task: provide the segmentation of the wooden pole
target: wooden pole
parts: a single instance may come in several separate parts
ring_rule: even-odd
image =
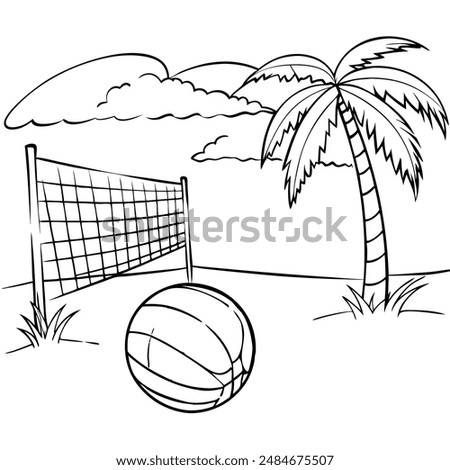
[[[182,190],[183,206],[184,229],[185,235],[185,251],[186,265],[187,279],[188,283],[193,282],[193,267],[192,250],[190,232],[189,208],[188,193],[188,182],[187,178],[183,176],[180,181],[181,181]]]
[[[46,305],[43,270],[42,255],[40,239],[40,230],[39,207],[38,194],[36,161],[37,155],[37,147],[33,144],[28,144],[25,148],[27,163],[28,184],[29,204],[29,213],[31,241],[32,271],[33,302],[40,310],[44,318],[47,319],[46,314]]]

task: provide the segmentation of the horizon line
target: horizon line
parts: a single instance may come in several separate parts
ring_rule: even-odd
[[[211,266],[195,265],[194,264],[193,269],[200,269],[216,271],[231,272],[241,274],[262,275],[278,277],[297,278],[315,279],[334,280],[363,281],[362,277],[329,276],[293,273],[289,273],[262,271],[240,269],[234,268],[224,268]],[[393,273],[389,274],[390,277],[415,276],[426,276],[450,273],[450,269],[445,269],[425,272]],[[159,274],[176,270],[183,270],[184,266],[176,269],[172,268],[168,269],[151,271],[147,271],[132,273],[131,272],[119,274],[111,278],[105,279],[108,280],[116,277],[125,276],[123,277],[151,274]],[[2,290],[5,290],[32,284],[32,280],[1,287]],[[54,282],[57,280],[48,280],[47,282]]]

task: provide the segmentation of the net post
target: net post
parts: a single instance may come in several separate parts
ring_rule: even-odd
[[[189,208],[188,193],[188,182],[187,178],[183,176],[180,180],[182,189],[183,215],[184,228],[185,236],[185,252],[186,266],[187,280],[190,284],[193,280],[193,267],[192,252],[190,230]]]
[[[40,310],[44,318],[47,319],[46,314],[46,301],[45,297],[42,255],[40,239],[40,229],[39,210],[36,161],[37,157],[37,147],[33,144],[29,144],[25,146],[25,150],[27,165],[28,185],[29,207],[30,235],[32,264],[32,274],[33,302]]]

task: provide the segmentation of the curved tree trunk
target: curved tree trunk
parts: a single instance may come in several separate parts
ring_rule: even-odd
[[[389,275],[386,236],[381,203],[374,174],[365,143],[353,112],[347,106],[340,95],[339,102],[339,112],[343,122],[352,153],[360,191],[364,228],[365,252],[365,261],[362,296],[367,303],[373,302],[375,306],[388,298],[388,279]]]

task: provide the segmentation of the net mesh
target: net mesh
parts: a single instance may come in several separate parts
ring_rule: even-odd
[[[37,158],[36,166],[43,279],[46,283],[47,297],[57,297],[117,275],[184,247],[185,241],[182,185],[178,183],[122,175],[68,165],[53,161]]]

